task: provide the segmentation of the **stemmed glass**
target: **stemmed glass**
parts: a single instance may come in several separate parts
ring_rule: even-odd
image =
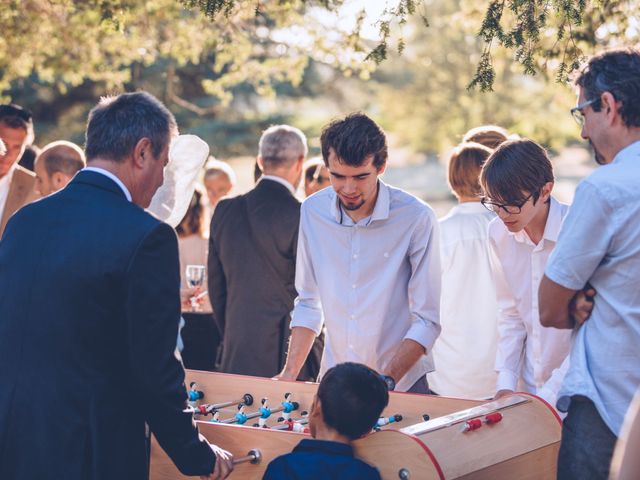
[[[203,265],[187,265],[185,272],[185,279],[189,288],[202,287],[204,283],[206,267]],[[194,312],[199,311],[198,296],[193,296],[190,298],[191,306],[191,311]]]

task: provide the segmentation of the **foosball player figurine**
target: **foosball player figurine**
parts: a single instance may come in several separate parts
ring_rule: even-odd
[[[312,439],[303,439],[291,453],[278,457],[270,463],[262,480],[323,480],[329,478],[336,480],[358,479],[363,480],[377,480],[381,478],[377,469],[354,457],[353,448],[351,442],[370,432],[386,406],[389,398],[387,386],[377,373],[364,365],[353,363],[342,363],[328,370],[321,381],[311,407],[309,418],[309,428]]]
[[[284,396],[284,400],[281,405],[283,406],[282,416],[278,418],[278,422],[289,420],[291,412],[295,409],[295,404],[291,401],[292,393],[288,392]]]
[[[261,407],[259,408],[260,416],[258,422],[258,426],[262,428],[266,428],[266,424],[267,420],[271,415],[271,410],[268,406],[268,398],[264,397],[261,401]]]
[[[220,421],[220,414],[219,410],[215,409],[211,412],[212,414],[212,418],[208,421],[211,423],[219,423]]]
[[[243,425],[248,420],[247,416],[245,412],[245,406],[243,403],[239,403],[237,407],[238,411],[235,415],[236,423],[239,425]]]
[[[380,417],[373,428],[375,429],[373,430],[380,430],[381,427],[389,424],[402,421],[403,417],[399,414],[396,414],[389,417]]]
[[[198,386],[196,382],[190,382],[190,388],[188,392],[188,404],[195,408],[198,400],[204,399],[204,392],[197,390],[197,386]]]

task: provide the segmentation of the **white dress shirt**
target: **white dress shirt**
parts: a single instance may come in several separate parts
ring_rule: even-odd
[[[440,245],[442,272],[442,293],[440,307],[440,319],[442,331],[433,348],[435,371],[428,375],[430,389],[441,395],[477,399],[485,399],[494,396],[497,377],[494,367],[498,340],[498,309],[488,253],[488,224],[496,217],[478,202],[466,202],[455,206],[440,222]]]
[[[318,192],[302,203],[296,267],[296,286],[298,293],[290,326],[308,328],[319,334],[324,321],[326,326],[324,355],[321,364],[320,377],[329,368],[339,363],[349,361],[362,363],[380,372],[388,366],[404,339],[412,339],[425,347],[428,354],[421,357],[402,379],[397,379],[397,390],[405,391],[434,367],[430,351],[439,333],[440,269],[437,224],[435,215],[428,205],[407,193],[379,182],[378,198],[371,216],[354,223],[339,205],[335,190],[328,188]]]
[[[110,172],[104,169],[97,167],[93,167],[89,166],[81,169],[85,171],[90,171],[102,174],[102,175],[106,176],[115,182],[121,189],[125,195],[128,201],[131,202],[132,198],[130,192],[121,180],[117,176]]]
[[[0,179],[0,218],[2,218],[7,199],[9,194],[11,182],[13,175],[17,167],[18,162],[16,161],[11,167],[7,173]]]
[[[571,331],[544,327],[540,324],[538,306],[538,289],[548,259],[555,246],[560,229],[569,207],[552,199],[543,237],[536,246],[524,230],[516,233],[510,233],[498,217],[489,224],[490,255],[499,308],[499,341],[495,367],[498,372],[497,390],[505,389],[518,390],[520,378],[524,390],[540,396],[553,405],[562,381],[568,368],[568,357],[571,341]]]

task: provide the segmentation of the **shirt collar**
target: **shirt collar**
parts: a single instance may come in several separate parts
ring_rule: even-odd
[[[615,156],[612,163],[621,163],[630,158],[636,157],[640,157],[640,141],[637,141],[627,146],[618,152]]]
[[[328,455],[347,456],[353,457],[354,455],[352,446],[347,444],[333,441],[320,440],[314,439],[304,439],[294,448],[293,452],[321,452]]]
[[[388,219],[390,206],[390,195],[389,188],[382,180],[378,179],[378,191],[376,201],[373,212],[368,218],[367,225],[371,222],[377,220],[383,220]],[[331,214],[338,224],[343,224],[344,214],[340,204],[339,199],[335,191],[332,191],[332,199],[330,209]]]
[[[550,196],[550,207],[542,239],[547,241],[557,242],[558,237],[562,223],[562,217],[561,206],[557,200],[554,197]],[[514,233],[509,232],[510,235],[513,235],[515,240],[522,243],[532,243],[524,229]]]
[[[130,192],[121,180],[117,176],[110,172],[104,169],[97,167],[88,166],[82,169],[84,171],[92,171],[103,175],[109,178],[115,182],[121,189],[125,195],[128,201],[131,202],[132,198]]]
[[[292,195],[295,195],[295,190],[293,186],[293,185],[283,178],[278,176],[272,175],[262,175],[259,180],[260,181],[265,180],[269,180],[274,181],[283,185],[289,190]]]

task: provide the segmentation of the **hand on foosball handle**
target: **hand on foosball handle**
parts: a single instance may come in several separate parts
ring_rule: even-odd
[[[215,454],[216,460],[213,472],[209,475],[205,476],[200,476],[201,480],[221,480],[227,478],[233,470],[233,454],[213,444],[209,444],[210,447]]]
[[[509,389],[501,389],[494,395],[493,400],[497,400],[503,397],[514,393],[514,391]]]

